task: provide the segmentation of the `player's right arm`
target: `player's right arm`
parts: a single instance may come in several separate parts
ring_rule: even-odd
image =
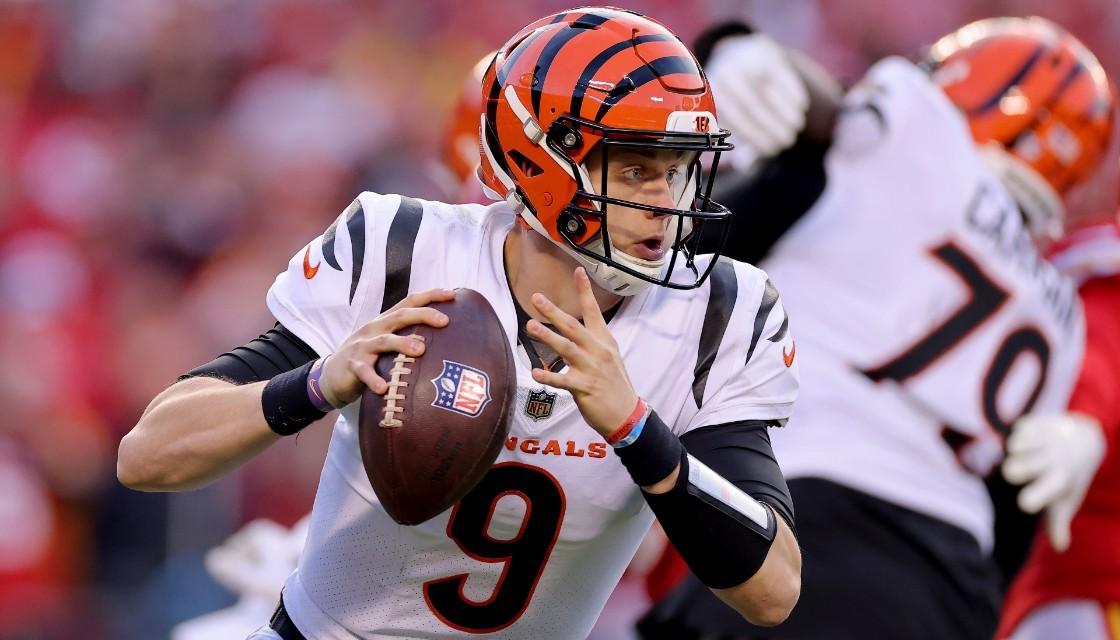
[[[118,451],[117,478],[129,488],[147,491],[181,491],[207,485],[250,459],[281,437],[266,418],[264,394],[267,381],[309,363],[298,354],[312,351],[281,325],[260,338],[197,369],[159,394],[150,404],[135,427],[122,440]],[[395,336],[395,332],[420,322],[437,328],[447,325],[447,316],[426,306],[432,302],[453,299],[454,293],[443,288],[414,293],[349,336],[338,349],[323,359],[320,387],[328,403],[339,408],[357,400],[367,386],[379,394],[387,390],[386,382],[374,371],[375,362],[381,353],[399,352],[415,357],[423,354],[424,344],[413,336]],[[245,366],[252,353],[259,356],[257,366]],[[274,366],[275,361],[295,366]]]
[[[424,305],[454,297],[448,290],[432,290],[406,296],[411,257],[404,244],[414,242],[422,221],[422,206],[417,201],[396,196],[362,193],[323,234],[295,255],[267,293],[267,304],[281,326],[193,371],[157,396],[121,443],[118,455],[118,477],[124,485],[148,491],[178,491],[206,485],[243,463],[279,439],[322,417],[331,406],[340,407],[357,400],[366,385],[381,393],[386,385],[373,371],[379,353],[392,352],[419,354],[424,349],[410,338],[393,335],[397,330],[421,322],[440,327],[447,318]],[[308,380],[314,367],[320,390],[330,404],[310,398]],[[360,317],[375,319],[359,323]]]

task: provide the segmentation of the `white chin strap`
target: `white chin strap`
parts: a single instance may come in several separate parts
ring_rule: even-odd
[[[1053,241],[1061,238],[1064,232],[1064,205],[1060,197],[1049,184],[1034,170],[996,144],[987,144],[980,147],[981,157],[987,166],[996,176],[1024,213],[1029,230],[1033,236]]]

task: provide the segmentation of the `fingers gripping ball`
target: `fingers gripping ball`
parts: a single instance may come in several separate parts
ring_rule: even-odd
[[[508,433],[508,422],[516,391],[516,375],[512,351],[497,314],[483,296],[474,290],[457,289],[454,300],[429,304],[451,318],[443,329],[419,324],[399,330],[398,335],[418,334],[424,338],[425,352],[416,358],[398,354],[385,354],[377,360],[376,371],[390,386],[384,396],[366,389],[361,400],[359,420],[360,449],[366,473],[382,506],[398,524],[417,525],[450,508],[472,489],[493,464]]]

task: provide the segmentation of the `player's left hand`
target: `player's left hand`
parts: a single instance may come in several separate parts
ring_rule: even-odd
[[[1018,497],[1019,507],[1025,512],[1036,513],[1045,508],[1047,531],[1054,549],[1060,552],[1065,551],[1070,543],[1070,524],[1080,506],[1105,454],[1106,445],[1099,422],[1090,416],[1077,413],[1027,415],[1017,421],[1007,441],[1008,454],[1002,466],[1003,475],[1010,482],[1024,486]]]
[[[574,279],[579,294],[583,323],[559,308],[541,293],[533,294],[531,301],[537,310],[556,330],[551,330],[539,321],[531,319],[525,327],[531,337],[548,345],[569,365],[565,373],[557,373],[538,368],[533,368],[532,375],[537,382],[569,391],[587,423],[602,435],[607,436],[623,424],[637,405],[638,397],[632,386],[616,341],[610,333],[592,290],[592,286],[584,269],[580,267],[575,270]]]

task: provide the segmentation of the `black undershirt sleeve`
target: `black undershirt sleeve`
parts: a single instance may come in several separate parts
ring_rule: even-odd
[[[180,376],[179,380],[195,377],[213,377],[240,385],[271,379],[277,375],[297,368],[320,357],[313,349],[280,323],[248,343],[222,354],[211,361]]]
[[[775,423],[758,419],[699,428],[684,434],[680,439],[687,452],[747,494],[759,501],[770,505],[794,531],[794,506],[787,484],[773,452],[767,428]]]
[[[778,240],[789,229],[815,204],[826,186],[824,159],[829,144],[809,140],[802,136],[794,145],[770,159],[762,162],[755,171],[719,175],[711,198],[731,209],[732,215],[729,236],[721,254],[743,262],[756,264],[763,259]],[[721,231],[717,225],[707,225],[700,228],[698,253],[712,253],[717,248]]]

